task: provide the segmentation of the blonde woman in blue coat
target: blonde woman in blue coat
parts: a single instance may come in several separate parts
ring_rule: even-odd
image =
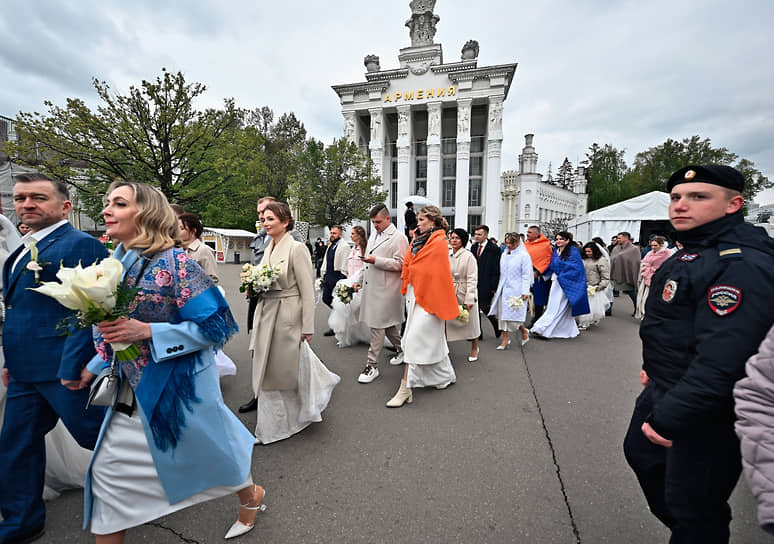
[[[226,535],[226,539],[249,532],[262,505],[264,490],[253,483],[250,470],[253,436],[223,403],[212,347],[222,345],[238,329],[226,301],[201,267],[178,246],[176,217],[162,193],[147,185],[131,182],[114,182],[109,189],[104,214],[108,236],[120,243],[113,256],[123,263],[126,282],[141,289],[130,307],[130,318],[101,323],[95,327],[96,355],[82,375],[82,386],[86,386],[112,357],[111,342],[131,342],[139,346],[141,354],[134,360],[119,363],[125,388],[130,387],[135,400],[107,411],[85,482],[85,528],[90,523],[98,544],[123,543],[126,530],[200,502],[234,493],[239,494],[240,515]]]

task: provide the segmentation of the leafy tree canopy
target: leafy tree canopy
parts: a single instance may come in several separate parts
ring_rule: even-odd
[[[192,189],[208,176],[210,185],[224,182],[224,175],[215,175],[214,151],[227,131],[238,123],[239,113],[231,99],[225,99],[223,109],[196,110],[193,103],[207,88],[200,83],[187,83],[182,73],[173,74],[163,69],[162,74],[153,81],[144,81],[138,86],[130,86],[128,94],[112,93],[107,83],[94,79],[92,83],[102,103],[93,111],[79,98],[68,98],[64,108],[47,101],[48,113],[20,113],[17,119],[17,130],[20,140],[11,150],[12,155],[72,184],[85,193],[103,195],[106,184],[115,179],[129,179],[150,183],[158,187],[170,200],[184,203],[204,195]]]
[[[300,217],[305,218],[313,224],[328,226],[339,224],[346,224],[358,219],[367,219],[369,209],[374,205],[385,200],[387,193],[381,190],[382,184],[380,179],[374,176],[372,162],[369,157],[360,153],[356,145],[345,139],[334,140],[332,144],[326,147],[323,143],[314,139],[309,139],[306,143],[301,158],[297,177],[290,189],[291,204],[298,210]]]

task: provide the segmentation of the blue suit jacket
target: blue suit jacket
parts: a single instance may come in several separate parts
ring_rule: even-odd
[[[3,272],[4,297],[6,305],[6,320],[3,327],[3,345],[6,367],[14,379],[26,382],[56,381],[60,379],[75,380],[80,378],[81,370],[95,353],[90,328],[79,331],[71,336],[63,336],[56,330],[57,322],[73,313],[52,298],[30,290],[36,286],[34,273],[26,268],[30,258],[29,252],[20,260],[12,274],[11,267],[19,254],[24,248],[23,244],[8,257]],[[58,228],[37,244],[38,252],[38,263],[45,264],[39,275],[40,281],[57,281],[56,274],[60,266],[75,267],[80,261],[85,267],[108,256],[108,252],[98,240],[89,235],[75,229],[68,223]]]

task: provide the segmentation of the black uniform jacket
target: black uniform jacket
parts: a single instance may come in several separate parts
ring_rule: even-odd
[[[479,303],[483,308],[487,308],[490,303],[497,289],[500,275],[500,263],[501,251],[499,247],[490,241],[487,240],[479,258],[478,253],[479,243],[474,243],[471,247],[471,252],[476,256],[478,267],[478,299]]]
[[[666,392],[647,419],[656,432],[668,439],[706,431],[714,425],[731,425],[734,419],[732,390],[735,382],[744,376],[745,362],[757,349],[774,320],[774,240],[762,229],[744,222],[741,211],[692,229],[674,234],[684,247],[662,264],[653,277],[640,332],[643,345],[643,367],[654,384]]]

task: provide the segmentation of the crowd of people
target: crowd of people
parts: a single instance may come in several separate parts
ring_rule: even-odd
[[[54,281],[60,269],[106,258],[109,252],[99,241],[73,228],[66,219],[71,207],[64,183],[40,174],[17,176],[14,197],[17,215],[30,230],[25,233],[0,219],[5,309],[0,448],[0,542],[32,541],[42,534],[46,515],[43,500],[46,434],[61,420],[80,456],[89,455],[84,487],[84,523],[101,543],[122,543],[128,529],[200,502],[236,493],[240,511],[225,539],[251,531],[266,494],[250,475],[253,446],[282,440],[319,421],[339,380],[315,355],[309,344],[314,332],[316,274],[322,303],[330,308],[327,333],[342,347],[368,343],[365,365],[356,381],[365,385],[377,379],[386,341],[394,352],[389,364],[405,366],[396,393],[385,404],[392,409],[413,402],[417,388],[446,389],[457,381],[448,342],[469,341],[468,364],[480,361],[487,321],[501,351],[536,338],[573,338],[610,315],[616,294],[631,298],[634,317],[642,320],[643,357],[642,386],[623,448],[653,513],[672,531],[674,542],[727,542],[730,513],[727,501],[741,471],[741,457],[761,504],[761,526],[773,532],[774,457],[760,452],[774,417],[772,343],[774,315],[765,295],[774,284],[774,242],[741,220],[743,177],[732,168],[709,165],[682,168],[669,179],[674,248],[666,237],[654,235],[642,253],[624,231],[607,248],[599,237],[583,245],[565,230],[550,239],[535,225],[522,234],[506,232],[502,246],[490,239],[487,225],[476,226],[472,245],[468,231],[450,228],[437,206],[407,207],[407,232],[399,233],[385,204],[370,209],[371,235],[361,226],[352,227],[349,246],[342,225],[331,226],[328,243],[311,248],[295,229],[290,207],[269,196],[257,201],[261,228],[252,243],[253,265],[264,267],[272,277],[261,293],[248,293],[252,396],[238,411],[256,412],[256,427],[251,433],[224,404],[219,382],[218,352],[238,328],[221,290],[212,250],[201,241],[203,227],[197,215],[174,209],[160,191],[142,183],[116,181],[108,189],[103,217],[123,270],[121,285],[138,290],[126,317],[102,322],[65,337],[51,333],[69,309],[31,290],[42,281]],[[115,400],[106,407],[90,405],[90,386],[97,375],[114,365],[121,377]],[[129,360],[116,359],[112,344],[131,343],[140,348]],[[760,353],[744,364],[769,332]],[[734,393],[739,420],[734,429]]]

